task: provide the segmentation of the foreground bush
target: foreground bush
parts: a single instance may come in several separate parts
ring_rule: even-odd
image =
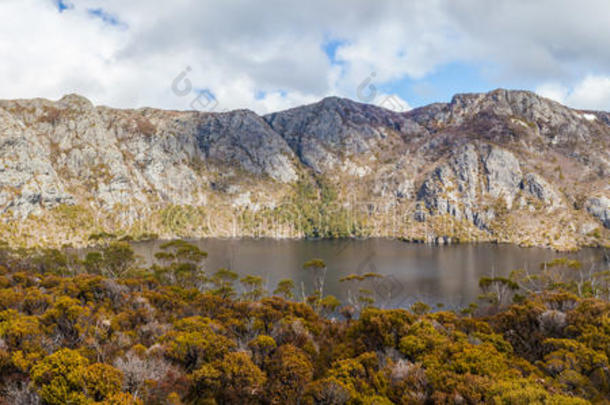
[[[494,282],[511,287],[507,291],[520,291],[520,285],[494,278],[481,282],[488,307],[462,313],[449,311],[433,312],[419,303],[412,311],[375,308],[370,301],[343,317],[345,307],[324,307],[320,287],[307,303],[292,301],[291,284],[282,280],[278,296],[261,298],[251,291],[261,288],[257,280],[245,279],[246,293],[240,295],[230,280],[237,280],[227,269],[210,278],[210,289],[193,288],[185,281],[208,283],[206,278],[189,276],[203,255],[177,243],[165,249],[190,265],[181,267],[171,263],[168,271],[159,268],[118,279],[106,278],[107,272],[67,276],[20,266],[4,266],[0,276],[0,386],[3,403],[86,404],[342,404],[441,403],[557,404],[605,403],[610,395],[610,303],[589,293],[580,294],[568,284],[555,284],[536,294],[504,295],[502,300],[488,298]],[[584,284],[580,291],[593,291]]]

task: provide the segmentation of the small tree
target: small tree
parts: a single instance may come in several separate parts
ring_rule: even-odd
[[[410,308],[412,312],[418,315],[423,315],[428,312],[430,311],[431,307],[425,303],[420,301],[416,301],[418,302],[413,303]]]
[[[295,286],[294,281],[290,279],[284,279],[279,281],[277,287],[272,294],[278,295],[282,297],[287,300],[295,299],[294,291]]]
[[[76,351],[68,349],[61,349],[45,358],[32,368],[30,375],[32,381],[37,388],[40,396],[44,403],[52,405],[75,404],[88,404],[94,401],[103,401],[120,392],[122,384],[122,372],[109,365],[100,363],[88,364],[88,360]]]
[[[265,390],[271,403],[286,404],[297,404],[303,393],[306,386],[313,379],[313,366],[307,355],[300,349],[292,345],[288,344],[279,347],[272,357],[267,367],[268,377],[268,383]]]
[[[91,327],[90,320],[90,309],[80,305],[80,301],[66,296],[62,296],[53,304],[52,308],[48,309],[41,318],[43,323],[53,328],[57,339],[63,343],[67,347],[75,347],[84,339],[87,329]]]
[[[98,251],[95,251],[87,253],[83,262],[83,267],[84,265],[86,271],[91,274],[102,274],[102,270],[104,265],[104,259],[102,253]]]
[[[323,296],[325,280],[327,269],[326,263],[321,259],[313,259],[308,261],[303,264],[303,269],[309,273],[312,277],[313,293],[306,299],[315,307],[317,307],[317,303]]]
[[[347,286],[347,300],[351,307],[357,312],[361,311],[364,308],[371,306],[375,303],[375,300],[373,292],[370,288],[366,288],[376,280],[383,277],[382,275],[375,273],[367,273],[362,275],[355,274],[351,274],[340,279],[339,281]]]
[[[121,372],[115,368],[109,365],[101,363],[96,363],[87,367],[84,371],[83,375],[85,382],[85,387],[88,395],[96,401],[102,401],[111,396],[119,393],[121,389],[122,385],[123,376]]]
[[[261,403],[257,399],[266,381],[265,374],[255,365],[247,354],[243,352],[228,353],[221,361],[216,363],[216,368],[219,372],[219,390],[215,391],[219,403],[238,403],[242,404],[257,403]]]
[[[212,331],[209,327],[199,327],[198,330],[184,331],[173,331],[164,336],[163,341],[167,344],[166,354],[169,358],[183,365],[189,371],[194,370],[202,365],[203,363],[210,362],[220,359],[231,349],[235,346],[235,343],[229,339]]]
[[[238,279],[237,273],[225,268],[221,268],[215,272],[211,278],[211,281],[214,286],[212,293],[219,296],[223,298],[231,298],[235,296],[234,282]]]
[[[100,251],[96,251],[88,252],[82,264],[89,273],[100,274],[110,278],[120,278],[125,277],[130,270],[132,270],[137,261],[137,258],[133,249],[127,242],[112,242],[107,245],[103,246]]]
[[[156,253],[155,257],[163,266],[153,266],[154,273],[161,282],[166,282],[170,284],[177,284],[183,287],[194,287],[203,290],[208,280],[205,275],[204,268],[204,262],[208,254],[194,245],[182,240],[175,240],[164,244],[160,246],[161,251]]]
[[[511,279],[503,277],[484,277],[479,280],[479,286],[484,293],[479,298],[485,301],[499,309],[504,307],[511,303],[515,291],[519,289],[519,285]]]
[[[37,387],[39,395],[44,402],[50,405],[77,404],[85,404],[89,401],[84,391],[85,385],[84,372],[87,366],[88,361],[77,352],[69,349],[62,349],[57,352],[48,356],[32,368],[30,375],[33,384]]]
[[[263,282],[262,277],[257,276],[248,275],[240,279],[240,283],[243,289],[242,299],[246,300],[255,301],[260,299],[265,293],[265,291],[262,286]]]
[[[248,348],[252,351],[253,355],[254,361],[259,367],[263,367],[267,359],[270,354],[277,346],[275,340],[271,336],[265,335],[260,335],[248,342]]]
[[[79,261],[73,257],[74,255],[69,254],[57,249],[46,248],[37,250],[32,256],[32,264],[37,268],[40,273],[51,273],[61,275],[74,275],[76,272],[76,264]]]
[[[102,252],[104,259],[104,268],[106,275],[112,278],[123,278],[136,262],[136,257],[133,249],[127,242],[116,242],[110,244],[102,250]]]
[[[342,303],[333,295],[329,295],[319,300],[320,314],[326,317],[331,315]]]

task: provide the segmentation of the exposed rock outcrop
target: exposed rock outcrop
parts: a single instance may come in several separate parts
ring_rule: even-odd
[[[248,172],[258,175],[265,174],[272,178],[281,182],[291,182],[297,179],[297,170],[295,166],[295,156],[285,140],[269,127],[263,119],[251,111],[244,110],[217,114],[207,114],[201,119],[196,136],[199,148],[204,152],[206,158],[227,164],[234,164],[240,166]]]
[[[335,97],[329,97],[318,103],[267,115],[265,119],[273,129],[283,137],[297,154],[303,163],[318,173],[337,169],[344,159],[355,159],[367,154],[372,154],[380,149],[380,145],[395,142],[402,143],[402,136],[421,136],[428,132],[413,120],[408,119],[403,115],[378,107]]]
[[[606,228],[610,228],[610,199],[603,196],[601,197],[596,197],[592,198],[587,201],[587,211],[592,215],[597,218],[603,223]]]
[[[51,208],[61,204],[73,204],[73,197],[65,191],[63,182],[57,174],[51,162],[50,151],[40,144],[36,138],[24,124],[14,119],[9,113],[0,108],[0,206],[6,211],[10,211],[11,216],[22,218],[34,210],[38,212],[44,208]]]
[[[588,244],[607,244],[609,223],[610,113],[574,110],[526,91],[497,90],[488,93],[456,95],[449,103],[439,103],[402,113],[331,96],[317,103],[263,116],[244,110],[221,113],[180,112],[151,109],[123,110],[97,106],[79,95],[68,95],[55,102],[43,99],[0,101],[0,212],[5,225],[0,234],[11,237],[17,217],[20,224],[46,222],[47,239],[62,243],[66,229],[77,230],[86,222],[92,229],[125,232],[157,232],[165,236],[226,236],[264,235],[305,236],[311,231],[300,229],[299,215],[325,215],[329,218],[309,218],[305,223],[315,227],[318,222],[337,225],[337,221],[359,220],[358,224],[346,224],[341,232],[430,240],[446,239],[493,240],[568,248]],[[225,228],[201,223],[202,218],[224,220]],[[234,225],[234,214],[249,222],[249,228]],[[318,201],[335,208],[307,209]],[[58,207],[75,207],[57,216]],[[244,213],[260,213],[252,219]],[[84,233],[72,241],[84,241]]]

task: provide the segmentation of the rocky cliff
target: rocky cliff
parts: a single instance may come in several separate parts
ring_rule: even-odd
[[[0,237],[17,244],[83,244],[103,232],[132,237],[154,234],[164,237],[183,236],[268,236],[275,237],[334,236],[387,236],[429,241],[488,240],[569,249],[586,245],[607,245],[610,225],[610,113],[574,110],[526,91],[497,90],[484,94],[459,94],[446,104],[439,103],[402,113],[334,97],[313,104],[263,116],[244,110],[221,113],[181,112],[150,109],[122,110],[96,106],[81,96],[69,95],[56,102],[41,99],[0,101]]]

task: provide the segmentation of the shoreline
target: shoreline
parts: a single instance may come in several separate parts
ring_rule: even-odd
[[[392,240],[415,245],[425,245],[437,247],[471,244],[483,244],[510,245],[522,248],[535,248],[546,249],[560,253],[574,253],[586,248],[601,249],[610,249],[610,241],[606,244],[601,243],[583,244],[562,248],[548,244],[538,244],[488,238],[461,240],[457,237],[445,235],[425,238],[421,237],[393,236],[376,235],[372,236],[322,237],[311,237],[303,236],[297,237],[285,236],[254,236],[250,235],[234,236],[173,235],[149,233],[139,236],[110,234],[105,232],[101,232],[97,234],[92,234],[87,238],[76,236],[72,239],[68,238],[56,238],[52,241],[47,240],[43,243],[34,243],[30,244],[16,243],[14,239],[0,237],[0,242],[5,242],[9,248],[44,249],[63,249],[67,248],[78,249],[84,249],[93,248],[100,245],[100,241],[111,242],[143,243],[157,240],[162,242],[182,239],[188,241],[193,241],[210,239],[215,240],[259,240],[282,241],[343,241],[347,240],[362,241],[377,239],[382,240]]]

